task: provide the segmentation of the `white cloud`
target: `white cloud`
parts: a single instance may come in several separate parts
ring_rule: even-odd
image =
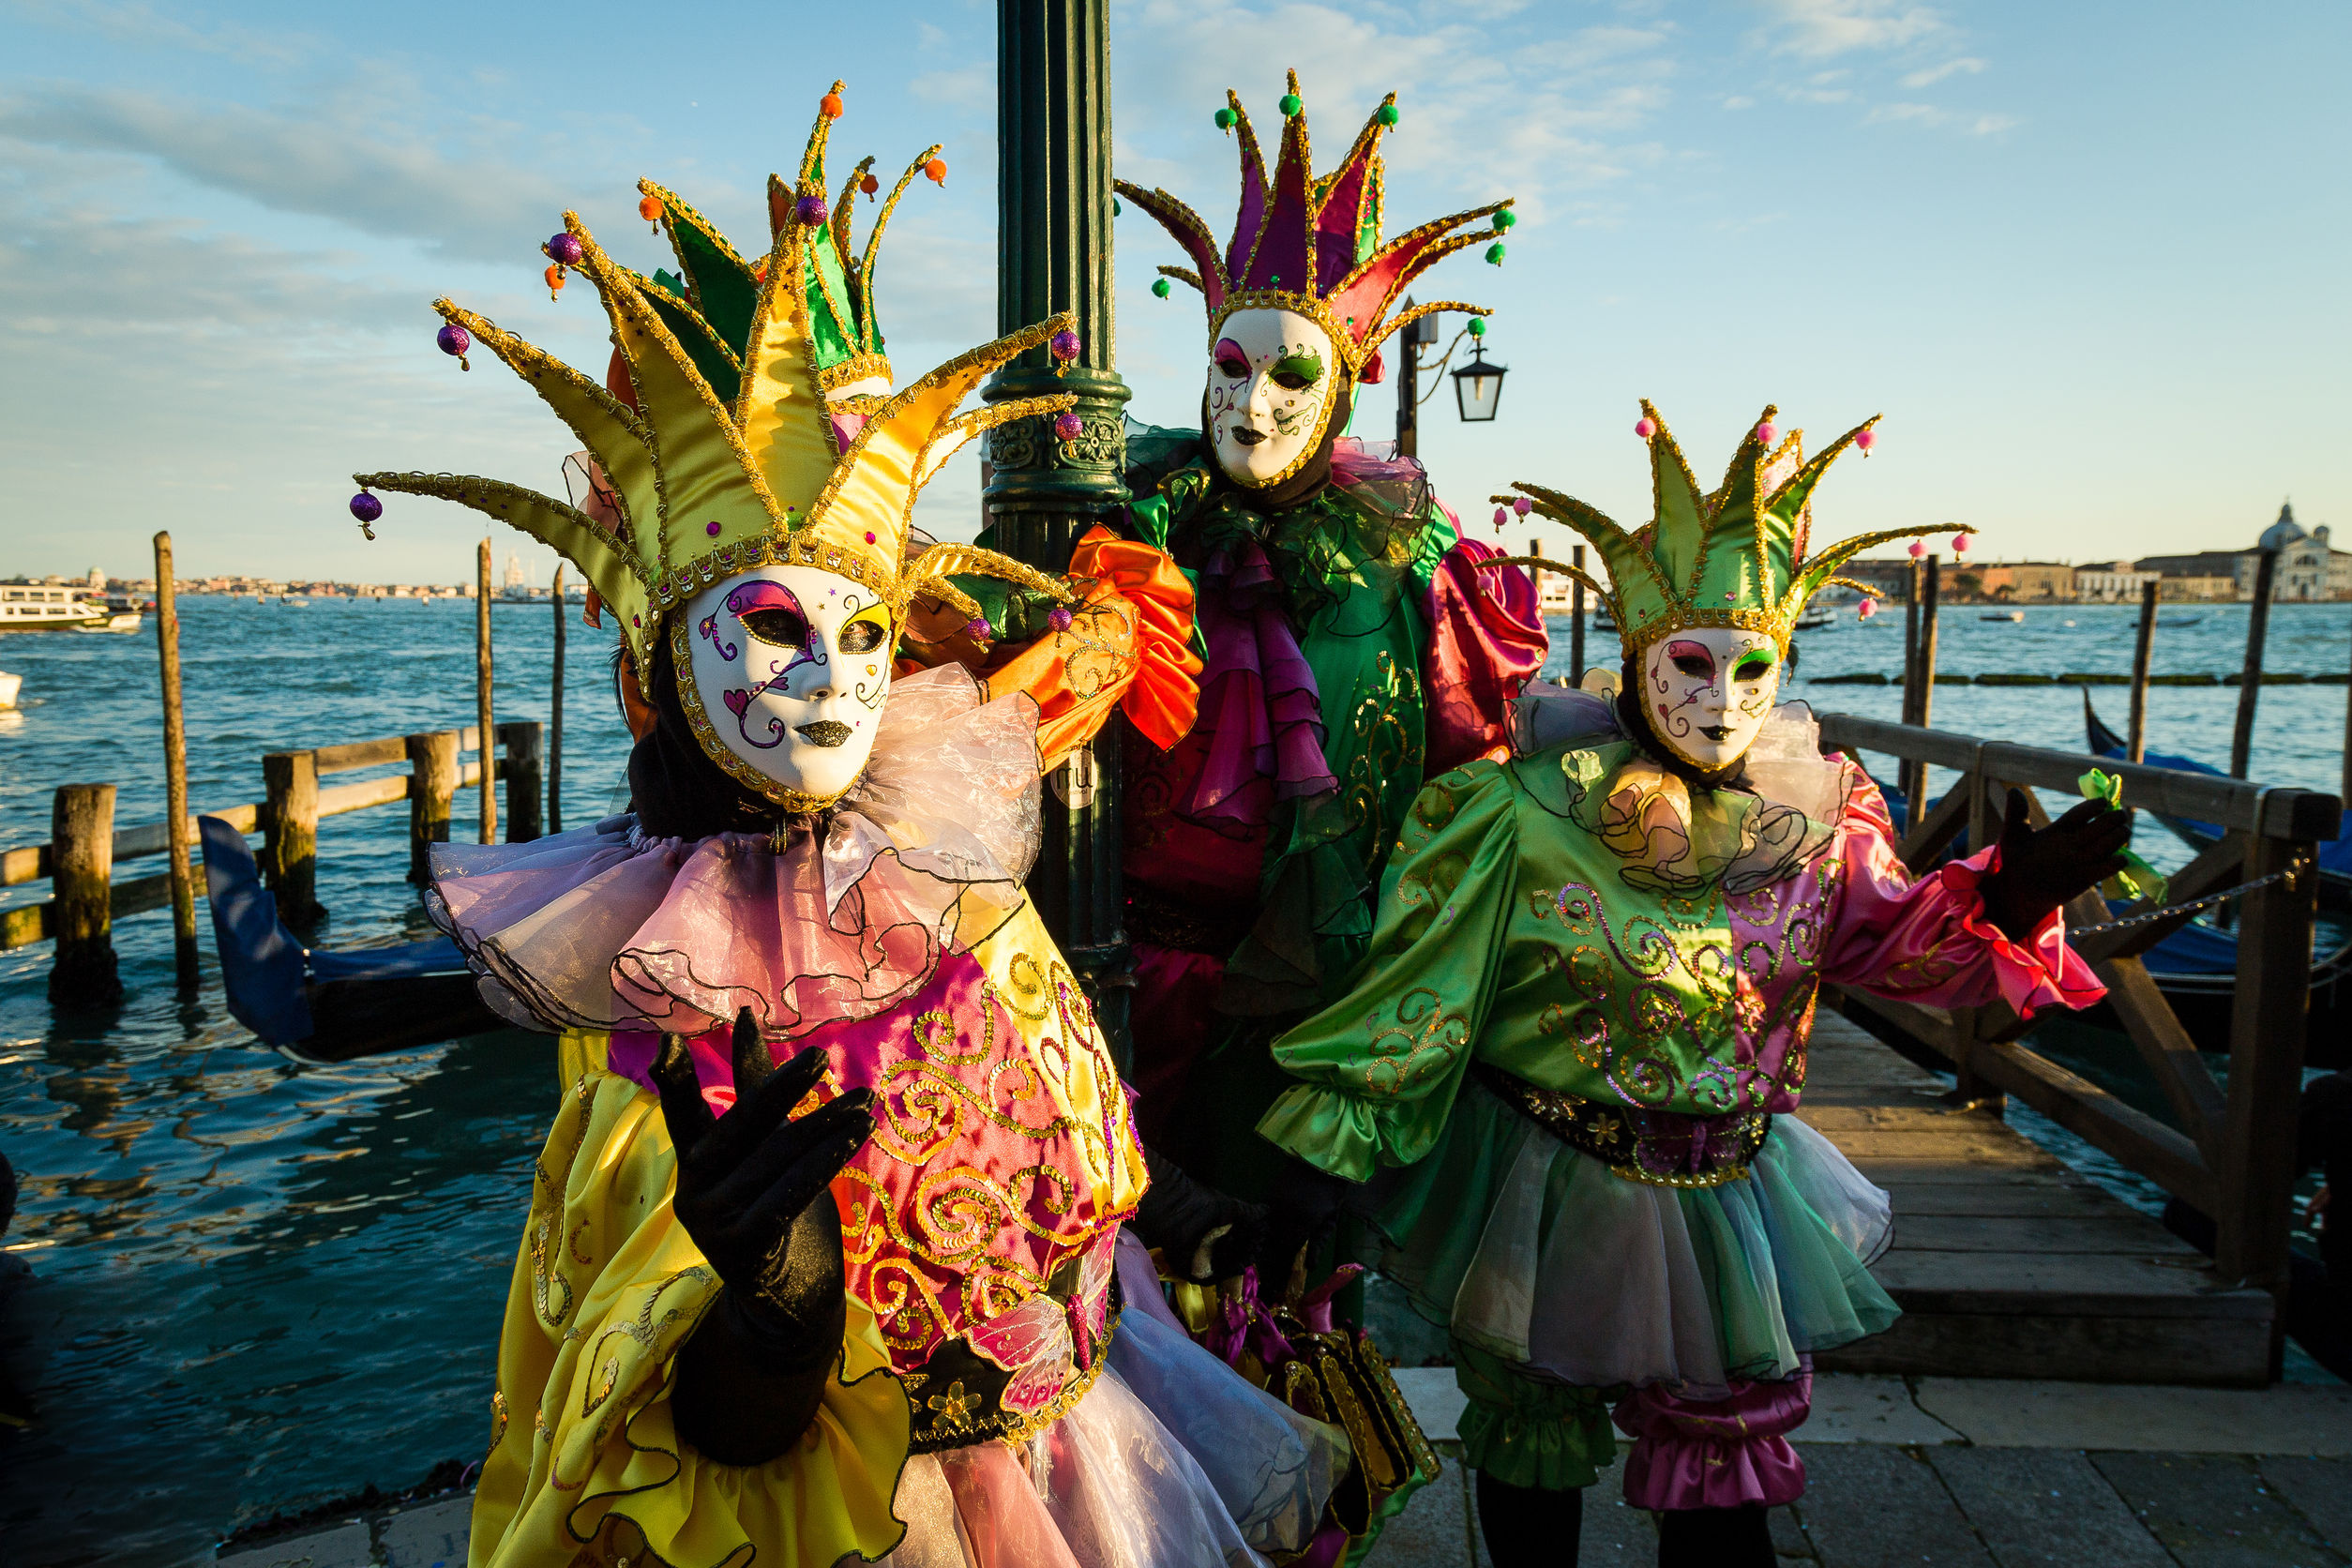
[[[294,65],[319,53],[318,40],[297,33],[278,29],[259,31],[232,23],[204,24],[160,13],[152,6],[137,3],[109,3],[105,0],[11,0],[8,9],[38,24],[97,35],[111,41],[148,48],[224,56],[253,64],[282,67]]]
[[[551,231],[573,190],[490,153],[485,143],[517,140],[506,128],[461,125],[465,145],[454,147],[403,130],[382,116],[335,108],[276,113],[235,104],[201,104],[120,90],[46,83],[0,97],[0,137],[62,149],[119,154],[148,159],[197,185],[231,193],[273,210],[330,219],[374,236],[420,242],[448,254],[512,262]]]
[[[1867,123],[1907,123],[1939,128],[1956,128],[1968,135],[1991,135],[2012,128],[2021,122],[2015,117],[1998,113],[1970,114],[1955,113],[1934,106],[1913,102],[1895,102],[1874,107],[1866,117]]]
[[[1948,25],[1937,9],[1908,0],[1764,0],[1778,51],[1811,57],[1830,57],[1856,51],[1883,51],[1907,47],[1945,31]]]
[[[1722,99],[1721,108],[1727,111],[1736,111],[1753,108],[1756,102],[1754,98],[1742,95],[1734,95]]]
[[[1909,73],[1902,79],[1904,86],[1917,90],[1925,87],[1952,75],[1961,73],[1973,74],[1983,72],[1987,63],[1979,57],[1959,57],[1936,66]]]

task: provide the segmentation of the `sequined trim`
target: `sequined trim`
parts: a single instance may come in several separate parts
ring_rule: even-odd
[[[1542,1089],[1486,1063],[1472,1063],[1472,1074],[1503,1103],[1579,1153],[1606,1164],[1614,1175],[1645,1184],[1682,1188],[1709,1188],[1748,1179],[1750,1162],[1770,1133],[1772,1117],[1764,1112],[1742,1112],[1722,1117],[1697,1117],[1606,1105],[1567,1093]]]

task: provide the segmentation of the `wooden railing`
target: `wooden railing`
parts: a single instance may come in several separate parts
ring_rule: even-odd
[[[411,878],[422,881],[431,842],[447,841],[456,793],[480,780],[480,760],[460,763],[460,752],[480,750],[480,731],[467,728],[264,755],[263,759],[264,799],[201,812],[225,820],[244,833],[263,832],[262,873],[289,925],[304,927],[324,912],[316,899],[315,865],[318,825],[322,819],[405,800],[410,803]],[[62,786],[55,792],[51,842],[0,851],[0,887],[50,880],[53,897],[0,912],[0,952],[57,939],[60,966],[85,959],[93,943],[111,953],[111,920],[172,906],[172,871],[116,882],[112,871],[118,861],[170,854],[170,823],[162,822],[114,829],[114,784]],[[494,726],[493,777],[505,781],[507,841],[535,839],[541,833],[542,723],[518,720]],[[322,788],[320,776],[408,761],[407,773]],[[203,897],[202,864],[190,853],[196,897]],[[186,841],[197,837],[191,813]]]
[[[1844,715],[1822,717],[1823,744],[1843,751],[1888,753],[1919,769],[1936,764],[1962,776],[1901,844],[1903,859],[1916,869],[1931,865],[1963,829],[1972,849],[1996,840],[2008,788],[2025,792],[2034,826],[2049,821],[2036,791],[2075,797],[2078,778],[2094,766],[2122,778],[2125,806],[2217,824],[2224,836],[2168,881],[2167,905],[2187,902],[2284,871],[2288,874],[2236,899],[2238,957],[2226,1091],[2217,1080],[2138,957],[2194,916],[2182,912],[2073,942],[2107,988],[2109,1002],[2179,1123],[2178,1130],[2019,1043],[2027,1028],[2005,1004],[1947,1010],[1846,992],[1847,1008],[1867,1011],[1952,1061],[1962,1097],[1998,1108],[2010,1093],[2210,1216],[2217,1228],[2216,1267],[2224,1283],[2256,1285],[2284,1298],[2297,1153],[2297,1123],[2313,950],[2316,843],[2337,836],[2342,805],[2335,795],[2016,745]],[[2095,889],[2077,897],[2064,911],[2068,927],[2088,930],[2114,920]]]

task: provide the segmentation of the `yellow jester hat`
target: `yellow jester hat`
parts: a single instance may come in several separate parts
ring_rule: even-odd
[[[683,608],[702,589],[765,565],[810,566],[850,580],[888,611],[894,631],[917,592],[943,600],[970,616],[980,610],[946,580],[950,573],[996,574],[1059,596],[1059,586],[1018,562],[966,544],[938,544],[904,560],[914,497],[950,455],[976,434],[1003,422],[1069,409],[1070,395],[1009,400],[959,415],[957,409],[991,371],[1035,346],[1049,344],[1058,365],[1075,356],[1075,319],[1063,313],[950,360],[890,397],[826,400],[811,309],[809,248],[831,238],[818,205],[778,203],[733,398],[722,399],[631,272],[612,262],[574,212],[549,251],[591,279],[602,301],[639,401],[634,411],[595,379],[445,298],[434,303],[460,345],[478,341],[530,384],[593,455],[611,487],[618,523],[609,527],[565,503],[512,483],[425,472],[355,475],[361,488],[452,499],[522,530],[571,560],[620,621],[636,669],[650,672],[657,637],[669,626],[681,701],[706,754],[733,778],[792,811],[830,805],[771,779],[721,741],[693,684]],[[846,444],[832,413],[864,416]]]

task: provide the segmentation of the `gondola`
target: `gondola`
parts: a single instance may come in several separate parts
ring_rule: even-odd
[[[508,1027],[481,1002],[475,979],[457,947],[446,938],[389,946],[335,951],[306,947],[282,923],[243,834],[224,819],[206,815],[198,821],[211,917],[230,1013],[263,1041],[296,1062],[334,1063],[408,1049]]]
[[[2319,905],[2333,912],[2352,909],[2352,824],[2344,826],[2334,840],[2317,846]],[[2088,750],[2103,758],[2123,758],[2129,754],[2126,741],[2106,727],[2096,714],[2088,686],[2082,689]],[[2217,825],[2160,813],[2151,813],[2188,846],[2200,852],[2218,842],[2223,833]],[[2222,770],[2186,756],[2146,751],[2144,761],[2148,765],[2216,776],[2226,776]]]

